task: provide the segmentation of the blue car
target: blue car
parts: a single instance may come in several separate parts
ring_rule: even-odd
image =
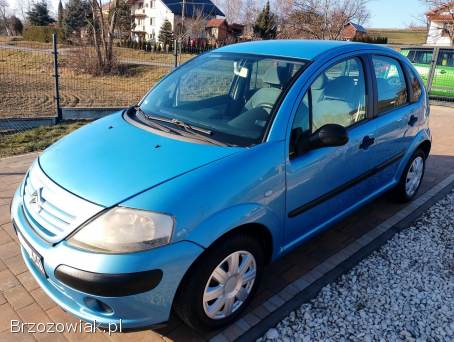
[[[124,329],[164,324],[172,311],[191,327],[198,329],[213,329],[232,322],[249,303],[256,290],[267,265],[383,193],[393,191],[396,199],[408,201],[414,198],[421,183],[431,146],[431,135],[428,127],[429,105],[421,79],[406,58],[388,48],[365,44],[330,41],[283,41],[253,42],[227,46],[202,55],[182,65],[154,86],[138,105],[87,125],[59,141],[39,156],[28,171],[13,200],[11,214],[22,248],[22,254],[27,266],[44,291],[65,310],[82,319],[104,325],[121,322]]]

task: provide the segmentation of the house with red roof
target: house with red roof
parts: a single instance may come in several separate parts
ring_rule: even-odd
[[[444,46],[454,46],[454,0],[430,11],[426,13],[426,17],[429,25],[429,28],[427,38],[427,45]]]

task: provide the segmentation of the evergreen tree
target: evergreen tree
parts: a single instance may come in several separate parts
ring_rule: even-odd
[[[36,26],[46,26],[50,24],[55,22],[55,20],[50,16],[49,11],[47,4],[45,0],[41,0],[33,5],[30,11],[27,12],[27,17],[30,24]]]
[[[18,35],[22,35],[23,29],[23,25],[20,19],[13,15],[14,16],[9,17],[8,20],[8,25],[12,34],[18,36]]]
[[[173,41],[173,35],[172,24],[166,19],[162,25],[160,29],[160,34],[159,32],[158,40],[165,45],[171,45]]]
[[[66,6],[64,13],[62,22],[62,26],[66,35],[68,36],[74,33],[78,33],[84,27],[88,24],[92,17],[92,12],[90,4],[87,0],[69,0]]]
[[[63,4],[62,6],[62,1],[60,0],[58,6],[58,11],[57,16],[58,26],[61,27],[62,27],[64,13]]]
[[[277,22],[275,14],[272,13],[270,9],[270,4],[268,0],[266,5],[258,16],[255,23],[254,28],[254,33],[259,37],[263,39],[274,39],[277,34]]]

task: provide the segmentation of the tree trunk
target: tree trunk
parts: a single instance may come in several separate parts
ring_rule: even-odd
[[[100,70],[104,68],[102,55],[98,39],[98,32],[97,23],[99,26],[99,23],[97,19],[97,13],[96,15],[97,9],[97,0],[92,0],[92,5],[93,25],[93,37],[95,49],[98,61],[98,66]]]

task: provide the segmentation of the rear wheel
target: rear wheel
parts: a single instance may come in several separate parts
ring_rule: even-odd
[[[396,187],[394,192],[396,197],[398,201],[403,202],[407,202],[412,200],[416,195],[422,182],[425,170],[425,165],[426,157],[425,152],[419,149],[415,153],[409,161],[404,171],[400,181]]]
[[[209,249],[191,270],[182,284],[174,306],[175,311],[182,320],[190,326],[198,330],[213,329],[226,325],[235,320],[250,301],[257,287],[263,269],[264,257],[263,247],[255,238],[240,234],[228,238]]]

